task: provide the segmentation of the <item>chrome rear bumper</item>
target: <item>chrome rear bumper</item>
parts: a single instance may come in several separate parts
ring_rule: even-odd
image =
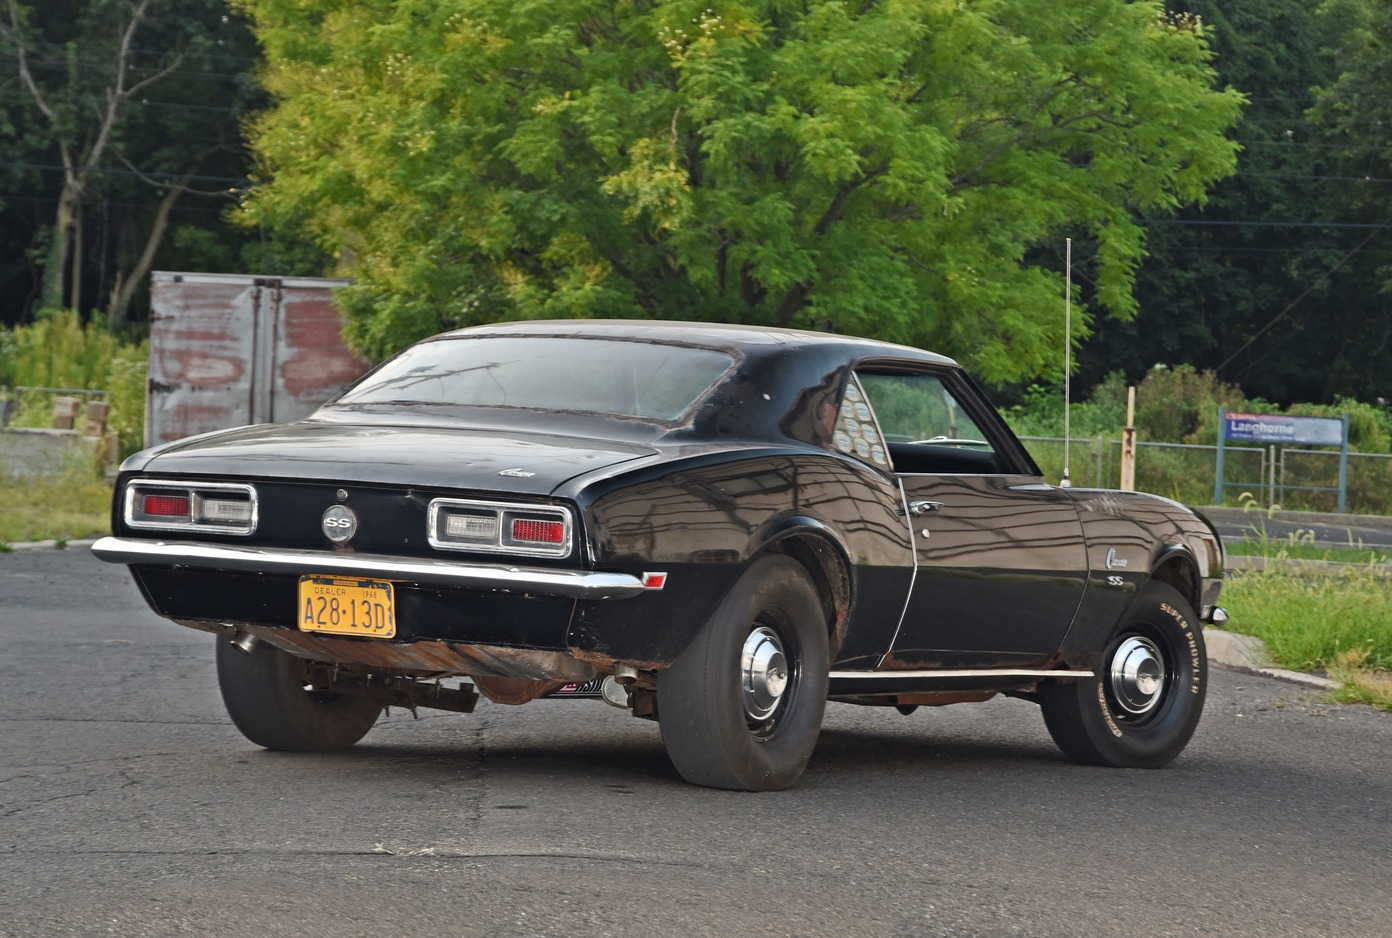
[[[590,600],[625,598],[641,594],[645,588],[642,579],[628,574],[574,571],[364,554],[228,546],[199,542],[103,537],[91,547],[97,558],[110,563],[167,565],[270,574],[329,575],[378,578],[433,586],[503,591]]]

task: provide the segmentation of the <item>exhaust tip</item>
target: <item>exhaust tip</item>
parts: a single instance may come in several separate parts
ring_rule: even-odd
[[[244,631],[239,631],[230,639],[230,643],[238,650],[244,654],[250,654],[259,642],[255,635]]]

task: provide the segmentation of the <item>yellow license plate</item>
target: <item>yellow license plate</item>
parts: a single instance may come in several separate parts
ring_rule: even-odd
[[[301,631],[378,638],[393,638],[396,633],[393,590],[390,582],[362,579],[319,576],[301,576],[298,588],[298,623]]]

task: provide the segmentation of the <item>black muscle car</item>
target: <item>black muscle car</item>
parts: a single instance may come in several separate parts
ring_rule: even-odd
[[[389,704],[470,712],[480,693],[502,704],[587,691],[657,722],[678,773],[695,784],[750,791],[793,786],[813,753],[827,700],[900,709],[986,699],[1001,693],[1036,701],[1058,746],[1082,763],[1158,768],[1182,751],[1199,721],[1207,682],[1202,623],[1220,620],[1221,545],[1209,523],[1183,506],[1148,494],[1053,487],[957,363],[913,348],[818,333],[702,324],[571,321],[501,324],[443,334],[402,351],[303,421],[217,432],[144,451],[123,464],[115,492],[112,535],[92,548],[102,560],[127,564],[153,610],[177,623],[217,633],[217,674],[231,719],[253,743],[277,750],[326,750],[355,744]]]

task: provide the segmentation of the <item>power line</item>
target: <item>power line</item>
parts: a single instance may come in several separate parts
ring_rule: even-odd
[[[1216,368],[1214,373],[1219,373],[1239,355],[1254,343],[1292,309],[1326,280],[1346,261],[1368,244],[1380,231],[1392,223],[1392,216],[1379,225],[1369,227],[1375,228],[1365,238],[1341,257],[1284,308],[1274,316]]]
[[[218,183],[226,183],[243,186],[251,184],[253,180],[243,177],[196,175],[187,176],[176,173],[150,172],[135,170],[121,170],[98,167],[89,171],[95,175],[107,175],[168,180],[182,180]],[[44,164],[21,162],[8,162],[0,161],[0,168],[66,172],[69,168],[59,164]]]
[[[135,99],[130,102],[131,106],[159,107],[169,109],[224,113],[244,114],[254,110],[259,110],[259,107],[224,107],[145,99]],[[18,90],[0,90],[0,98],[21,102],[32,102],[33,98],[26,92]]]
[[[47,198],[28,195],[12,195],[0,194],[0,204],[25,203],[39,205],[57,205],[59,200],[54,198]],[[221,216],[227,211],[226,207],[218,208],[189,204],[180,201],[172,207],[171,211],[176,214],[199,213]],[[148,209],[153,207],[154,202],[142,203],[124,202],[100,202],[100,206],[116,208]],[[4,205],[0,205],[2,211]]]
[[[1382,229],[1389,223],[1314,222],[1289,221],[1233,220],[1143,219],[1139,219],[1136,223],[1144,225],[1249,227],[1302,228],[1347,229]]]
[[[215,80],[222,82],[240,81],[250,77],[250,72],[238,74],[221,73],[188,69],[174,69],[166,72],[167,77],[176,75],[192,78]],[[42,59],[30,59],[28,63],[33,70],[44,69],[66,72],[70,64],[63,61],[53,61]],[[112,72],[111,64],[78,60],[74,65],[79,69],[87,72],[104,74]],[[127,71],[158,74],[166,70],[155,66],[127,65]],[[0,51],[0,55],[17,59],[17,53]]]
[[[1328,144],[1291,140],[1253,140],[1235,139],[1234,142],[1247,146],[1303,148],[1325,150],[1335,150],[1349,152],[1382,152],[1388,149],[1386,145],[1363,146],[1349,146],[1342,144]]]
[[[1147,251],[1153,253],[1166,252],[1170,253],[1229,254],[1303,254],[1313,249],[1306,247],[1245,247],[1149,244],[1145,245]],[[1383,254],[1392,254],[1392,247],[1381,249]]]
[[[1232,177],[1291,179],[1298,180],[1321,181],[1340,181],[1376,184],[1392,184],[1392,179],[1372,177],[1288,174],[1282,173],[1263,173],[1238,171],[1234,173]]]

